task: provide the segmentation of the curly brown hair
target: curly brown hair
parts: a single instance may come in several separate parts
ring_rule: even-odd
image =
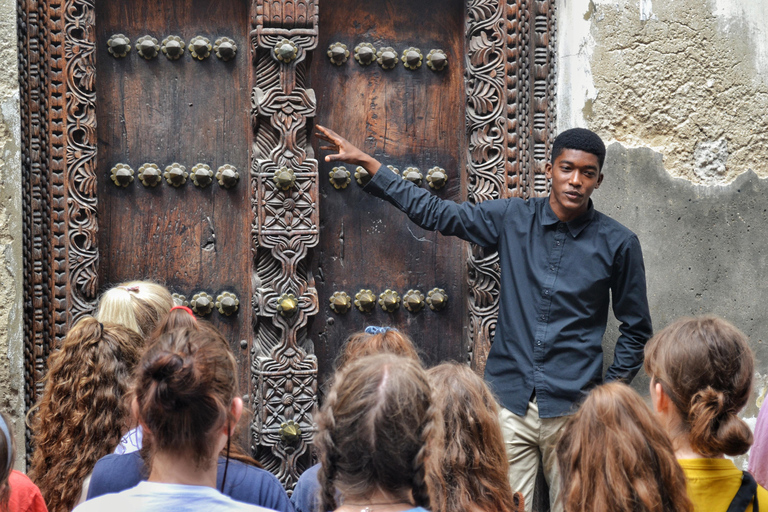
[[[515,510],[513,493],[508,480],[508,464],[503,437],[498,419],[498,407],[490,390],[481,378],[467,366],[452,362],[446,362],[430,369],[428,374],[433,390],[433,402],[442,412],[445,436],[445,447],[440,454],[439,465],[446,483],[437,490],[439,502],[433,505],[433,509],[440,512],[463,512],[472,510],[502,512],[511,512]]]
[[[609,383],[593,389],[575,415],[570,418],[563,429],[556,450],[562,485],[561,497],[565,512],[691,512],[693,507],[687,495],[685,475],[677,462],[669,439],[637,392],[623,383]]]
[[[66,512],[72,509],[81,495],[83,481],[92,471],[99,458],[112,452],[126,429],[129,416],[129,407],[124,398],[131,381],[131,373],[138,362],[143,344],[143,337],[129,328],[113,324],[102,325],[95,318],[87,317],[81,320],[69,331],[60,348],[50,356],[44,392],[38,403],[30,412],[30,424],[33,436],[34,451],[29,475],[41,490],[50,512]]]

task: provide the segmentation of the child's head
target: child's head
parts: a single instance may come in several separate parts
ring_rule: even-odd
[[[692,510],[686,491],[685,475],[677,462],[669,439],[639,395],[625,384],[611,383],[596,388],[591,392],[575,415],[570,418],[563,429],[556,451],[561,478],[561,496],[565,512],[603,512],[623,510],[641,512],[686,512]]]
[[[438,411],[431,403],[431,392],[426,373],[417,361],[388,354],[381,354],[350,361],[338,371],[318,419],[318,431],[316,442],[320,455],[321,467],[320,473],[322,510],[336,509],[335,492],[337,488],[347,501],[364,500],[376,491],[384,492],[393,499],[428,507],[435,479],[440,477],[435,465],[442,443],[442,426]]]
[[[98,320],[104,323],[113,323],[125,326],[135,331],[146,338],[151,334],[157,324],[169,311],[174,305],[171,294],[164,286],[148,281],[132,281],[123,283],[108,290],[101,295],[97,314]]]
[[[695,318],[683,318],[666,327],[651,339],[645,349],[645,368],[651,379],[651,394],[657,412],[665,418],[673,441],[682,436],[689,442],[692,449],[704,456],[711,457],[724,454],[733,456],[746,453],[752,443],[752,433],[746,423],[736,415],[745,406],[750,395],[754,370],[754,357],[744,334],[726,320],[712,316]]]
[[[351,361],[367,356],[386,353],[409,358],[415,361],[420,362],[419,354],[410,337],[396,329],[388,327],[368,326],[365,330],[353,334],[347,339],[337,360],[336,366],[339,370]]]

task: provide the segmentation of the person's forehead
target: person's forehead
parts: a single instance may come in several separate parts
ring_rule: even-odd
[[[565,148],[555,159],[555,163],[562,161],[568,161],[581,166],[594,165],[594,167],[599,168],[599,159],[597,155],[582,150]]]

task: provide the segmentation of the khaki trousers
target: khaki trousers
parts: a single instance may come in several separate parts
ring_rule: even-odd
[[[555,449],[560,431],[568,419],[567,416],[555,418],[540,418],[536,398],[529,402],[525,417],[521,417],[500,406],[499,417],[504,438],[509,466],[509,481],[513,492],[520,492],[524,495],[526,512],[532,512],[534,490],[539,464],[539,456],[543,463],[544,475],[549,487],[550,506],[553,512],[562,512],[563,508],[559,496],[561,487]]]

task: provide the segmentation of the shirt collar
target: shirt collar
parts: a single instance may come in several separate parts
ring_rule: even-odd
[[[586,212],[577,218],[565,223],[569,231],[575,239],[594,218],[595,214],[595,210],[593,205],[593,201],[589,198],[588,208]],[[542,225],[549,226],[561,222],[552,209],[549,202],[549,197],[544,203],[544,206],[542,220]]]

